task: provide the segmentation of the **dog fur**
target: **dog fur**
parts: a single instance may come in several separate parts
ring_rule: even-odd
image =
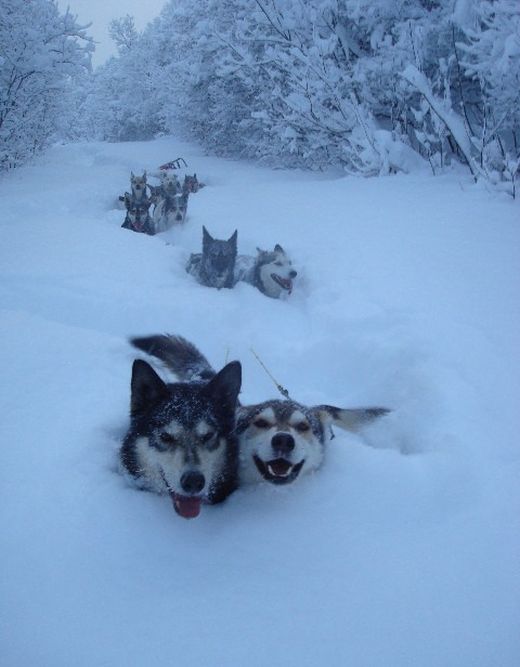
[[[333,436],[332,427],[336,426],[351,432],[357,432],[365,425],[388,413],[389,409],[377,407],[346,409],[328,405],[320,405],[309,407],[292,400],[273,400],[247,406],[237,405],[237,432],[240,453],[239,480],[242,485],[264,481],[278,485],[288,484],[300,477],[318,470],[323,462],[326,444]],[[207,360],[193,344],[179,336],[161,335],[131,339],[132,344],[139,349],[161,360],[181,381],[209,381],[215,372]]]
[[[232,288],[235,282],[234,273],[237,254],[237,229],[227,241],[213,238],[203,225],[203,234],[202,253],[191,254],[185,270],[195,277],[200,284],[218,289],[225,288]]]
[[[273,298],[284,298],[292,293],[293,281],[298,273],[292,268],[292,263],[285,250],[277,243],[272,251],[265,251],[257,248],[258,253],[256,257],[241,255],[237,257],[235,272],[235,282],[244,281],[254,286],[267,296]]]
[[[148,198],[147,191],[148,186],[147,183],[147,174],[146,169],[141,176],[135,175],[132,171],[130,179],[131,187],[131,194],[133,199],[137,202],[141,202]]]
[[[133,363],[131,385],[130,426],[120,449],[120,461],[124,472],[141,488],[170,495],[175,511],[184,518],[193,518],[199,514],[202,503],[211,504],[222,502],[236,489],[238,482],[238,445],[235,430],[235,420],[237,399],[241,384],[241,367],[238,361],[231,362],[206,381],[165,383],[146,361],[138,359]]]
[[[151,200],[145,197],[137,200],[129,193],[125,193],[123,199],[126,210],[126,215],[122,227],[137,232],[153,235],[155,234],[155,230],[153,222],[149,212],[151,204]]]
[[[187,193],[190,194],[195,193],[205,186],[205,184],[199,181],[195,172],[193,175],[185,175],[183,183],[182,188],[183,193]]]

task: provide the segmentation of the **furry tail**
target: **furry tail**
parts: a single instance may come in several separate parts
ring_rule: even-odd
[[[169,335],[155,335],[147,337],[130,338],[131,345],[161,360],[180,380],[185,382],[201,380],[208,381],[212,379],[216,373],[207,360],[195,346],[181,336]]]
[[[321,405],[316,408],[325,420],[347,431],[356,432],[365,425],[391,412],[388,408],[375,407],[352,409],[343,409],[327,405]]]

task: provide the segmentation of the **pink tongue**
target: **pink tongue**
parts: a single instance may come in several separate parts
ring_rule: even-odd
[[[196,517],[199,515],[201,507],[201,499],[196,497],[188,497],[175,494],[171,494],[172,500],[175,508],[178,514],[187,519]]]
[[[284,459],[280,458],[278,459],[272,460],[267,463],[269,467],[275,475],[286,475],[289,470],[292,466],[289,462]]]

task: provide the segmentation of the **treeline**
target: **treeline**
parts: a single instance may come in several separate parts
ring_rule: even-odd
[[[87,84],[77,89],[74,107],[80,111],[74,130],[85,136],[111,140],[147,139],[161,132],[192,137],[216,154],[253,158],[270,164],[318,169],[333,165],[355,174],[378,175],[400,170],[410,171],[428,163],[435,174],[456,160],[467,167],[475,179],[484,178],[513,193],[520,163],[520,4],[514,0],[171,0],[142,33],[138,33],[130,16],[113,22],[111,31],[120,53],[89,77]]]

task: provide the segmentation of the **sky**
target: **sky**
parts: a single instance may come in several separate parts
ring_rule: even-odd
[[[167,0],[148,0],[144,3],[140,0],[118,0],[110,2],[106,0],[58,0],[59,7],[64,11],[69,7],[71,12],[78,17],[79,22],[83,24],[93,23],[88,32],[97,41],[96,50],[93,56],[93,65],[97,66],[102,64],[112,55],[116,54],[116,48],[108,34],[108,28],[110,21],[128,14],[134,17],[136,26],[140,30],[158,15]]]

